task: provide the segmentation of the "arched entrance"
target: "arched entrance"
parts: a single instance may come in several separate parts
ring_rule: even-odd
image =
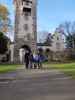
[[[30,53],[31,52],[31,48],[27,45],[22,45],[19,50],[19,57],[20,63],[24,63],[24,58],[25,52],[27,49]]]

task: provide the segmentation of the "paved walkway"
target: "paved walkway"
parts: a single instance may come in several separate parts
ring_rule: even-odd
[[[0,75],[0,100],[75,100],[75,80],[74,80],[67,76],[62,73],[61,73],[57,70],[40,70],[36,69],[32,70],[19,69],[18,71],[6,74],[2,76],[2,75]],[[3,76],[3,79],[6,79],[4,80],[2,80],[2,79]]]

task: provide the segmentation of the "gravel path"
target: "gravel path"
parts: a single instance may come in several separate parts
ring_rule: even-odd
[[[0,100],[75,100],[75,80],[74,80],[67,76],[62,73],[61,73],[57,70],[42,70],[38,69],[30,70],[21,69],[19,70],[18,71],[6,74],[3,74],[3,80],[1,80],[2,78],[2,73],[0,76]]]

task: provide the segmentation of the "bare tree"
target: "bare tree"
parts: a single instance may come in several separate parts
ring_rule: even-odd
[[[67,45],[69,47],[75,48],[75,22],[65,21],[67,22],[63,22],[65,23],[59,25],[59,32],[60,32],[65,36]]]

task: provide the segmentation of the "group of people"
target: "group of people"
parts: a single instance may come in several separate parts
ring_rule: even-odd
[[[42,64],[41,55],[38,51],[37,55],[36,53],[29,52],[31,51],[26,50],[25,52],[24,59],[25,65],[27,70],[29,68],[35,68],[33,69],[40,68],[38,69],[42,68]]]

